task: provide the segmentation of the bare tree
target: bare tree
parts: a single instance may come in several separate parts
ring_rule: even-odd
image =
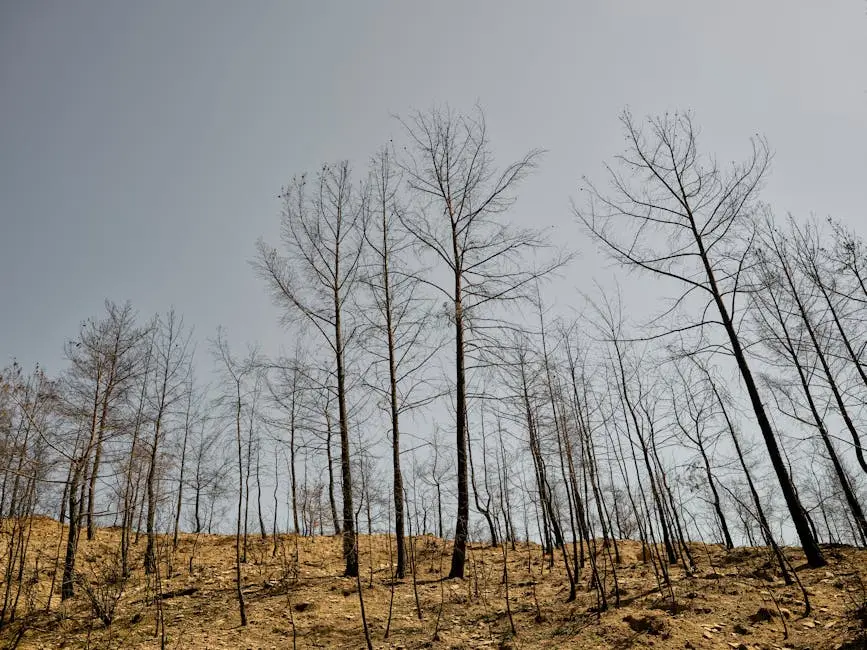
[[[576,596],[577,578],[577,567],[569,562],[566,538],[560,511],[559,486],[556,480],[556,472],[549,472],[559,460],[560,441],[552,423],[545,419],[546,408],[548,402],[543,361],[539,357],[544,356],[531,348],[529,334],[522,332],[514,332],[511,345],[503,349],[501,375],[508,392],[511,411],[506,410],[500,415],[512,419],[526,434],[527,447],[532,461],[536,498],[532,500],[539,508],[537,517],[544,554],[549,555],[550,567],[554,565],[555,549],[560,549],[569,584],[568,601],[574,600]],[[553,428],[554,443],[546,443],[545,431]]]
[[[249,356],[241,360],[234,358],[222,330],[218,330],[217,336],[213,344],[213,352],[225,381],[227,391],[223,401],[231,415],[234,432],[237,456],[238,486],[235,543],[235,559],[236,593],[242,627],[247,625],[246,608],[243,593],[241,565],[244,560],[242,556],[242,525],[246,537],[246,522],[241,522],[245,515],[244,508],[249,490],[244,471],[244,449],[242,433],[245,406],[248,406],[249,390],[248,382],[251,376],[256,374],[257,364],[255,352],[251,351]],[[251,409],[250,418],[254,415]]]
[[[427,499],[417,495],[414,488],[414,497],[420,501],[416,506],[423,508],[423,519],[420,526],[416,527],[416,534],[427,534],[427,510],[435,508],[436,512],[436,528],[433,529],[438,537],[444,538],[446,534],[446,528],[444,523],[443,508],[444,499],[447,495],[444,485],[455,474],[443,451],[443,441],[440,428],[436,425],[425,446],[426,450],[426,460],[422,462],[414,461],[414,467],[413,476],[432,489],[434,505],[427,505]]]
[[[867,539],[867,520],[838,453],[833,444],[816,386],[814,378],[819,367],[846,427],[851,433],[859,463],[864,461],[860,448],[860,438],[838,385],[838,380],[831,368],[829,354],[825,349],[826,337],[822,336],[816,320],[827,320],[824,313],[813,314],[814,304],[819,303],[819,297],[811,294],[808,278],[797,273],[794,252],[770,222],[764,229],[756,273],[760,287],[754,294],[755,317],[763,334],[762,340],[788,376],[794,368],[801,391],[791,391],[790,381],[772,381],[772,388],[781,395],[780,410],[796,422],[808,422],[814,426],[819,435],[847,504],[856,522],[862,541]],[[802,416],[797,392],[803,395],[809,415]],[[793,239],[797,240],[797,230]]]
[[[838,412],[851,436],[857,461],[863,471],[867,474],[867,461],[864,456],[864,447],[843,396],[842,381],[831,367],[834,359],[841,359],[845,370],[856,371],[855,390],[867,388],[867,372],[859,354],[855,349],[855,339],[864,337],[864,332],[858,332],[857,325],[863,323],[864,312],[859,300],[854,300],[849,296],[844,283],[837,281],[833,269],[821,268],[824,262],[826,266],[835,263],[829,260],[818,229],[807,223],[802,228],[790,217],[788,232],[793,242],[794,269],[781,267],[788,279],[793,280],[796,275],[805,277],[816,295],[816,301],[821,307],[816,306],[811,310],[819,312],[814,317],[802,301],[795,300],[803,325],[813,345]],[[829,317],[834,324],[833,328],[823,328],[820,323]],[[853,241],[852,246],[857,251],[857,245]]]
[[[584,185],[588,198],[585,206],[575,210],[577,218],[618,263],[673,280],[686,288],[671,310],[687,312],[688,302],[695,296],[705,299],[694,317],[685,325],[666,332],[704,331],[714,325],[723,329],[728,352],[734,357],[795,528],[810,565],[816,567],[826,564],[791,478],[756,383],[738,328],[736,299],[741,289],[741,275],[752,245],[752,222],[758,206],[758,193],[772,156],[766,142],[759,138],[752,140],[752,152],[744,163],[735,164],[727,171],[720,169],[713,160],[699,156],[696,135],[690,114],[674,114],[650,119],[643,130],[627,111],[622,116],[628,151],[617,158],[619,169],[609,167],[612,191],[606,196],[587,180]]]
[[[148,326],[146,338],[141,342],[141,367],[136,388],[135,407],[127,424],[130,439],[128,455],[122,469],[124,483],[121,492],[121,546],[120,550],[121,572],[123,577],[128,577],[130,572],[129,557],[132,530],[138,501],[137,491],[143,458],[143,448],[140,442],[146,422],[147,401],[153,363],[156,329],[152,321]]]
[[[671,386],[671,413],[678,431],[685,440],[698,451],[704,476],[712,498],[712,505],[723,540],[727,549],[734,549],[734,544],[725,514],[717,483],[710,460],[721,433],[717,428],[712,429],[717,408],[717,404],[710,391],[687,370],[679,364],[675,364],[677,379]]]
[[[272,374],[273,378],[268,379],[269,393],[282,414],[279,424],[280,428],[288,431],[288,440],[283,440],[289,447],[288,459],[290,479],[290,496],[294,531],[296,535],[300,534],[297,469],[296,458],[305,421],[305,411],[309,410],[310,394],[310,371],[305,366],[299,350],[293,359],[278,360],[274,366]]]
[[[258,457],[260,442],[259,429],[260,417],[258,412],[262,389],[263,377],[262,367],[258,360],[258,352],[252,348],[244,364],[250,368],[245,400],[246,412],[246,427],[247,431],[245,449],[245,459],[243,471],[244,479],[243,549],[242,554],[242,561],[247,563],[250,496],[251,492],[250,485],[252,470],[252,459],[255,452]],[[261,489],[257,489],[257,498],[260,530],[264,539],[264,524],[261,513]],[[257,482],[258,480],[258,463],[257,465]]]
[[[190,439],[195,428],[200,425],[203,416],[200,411],[202,395],[195,389],[192,359],[189,374],[189,384],[186,389],[186,403],[184,407],[183,420],[181,427],[180,456],[178,463],[178,485],[173,534],[173,548],[177,548],[182,510],[184,501],[185,473]]]
[[[400,415],[429,403],[436,397],[420,372],[440,347],[423,337],[431,335],[431,328],[427,326],[429,311],[422,307],[417,272],[411,268],[407,259],[412,241],[399,222],[399,215],[402,210],[398,195],[401,179],[386,148],[373,159],[371,174],[371,222],[366,234],[369,262],[365,279],[372,301],[370,325],[373,336],[365,337],[365,346],[372,358],[371,368],[373,376],[366,381],[366,386],[386,403],[390,425],[393,481],[394,525],[396,540],[396,577],[404,578],[406,565],[404,488],[401,466],[400,432]],[[387,375],[383,381],[378,381],[378,375],[386,374],[379,371],[381,366],[387,366]]]
[[[411,194],[412,208],[401,214],[401,223],[412,235],[420,249],[431,256],[443,273],[442,277],[432,275],[423,281],[448,301],[448,314],[454,327],[455,345],[455,408],[457,475],[457,520],[449,578],[463,577],[469,524],[469,504],[467,442],[468,361],[483,349],[482,327],[491,327],[495,304],[526,298],[535,280],[561,266],[566,260],[562,255],[533,269],[531,255],[547,246],[545,240],[535,230],[511,228],[500,217],[513,204],[515,187],[535,166],[541,152],[535,149],[500,171],[496,169],[490,147],[483,113],[479,108],[472,115],[462,115],[447,109],[415,114],[403,123],[410,142],[401,163]]]
[[[64,379],[64,411],[72,428],[71,447],[67,454],[70,464],[66,497],[68,501],[66,514],[69,519],[61,598],[66,599],[74,594],[75,561],[80,527],[85,517],[89,519],[88,534],[93,535],[94,523],[93,519],[97,477],[104,443],[117,415],[115,407],[122,398],[138,368],[135,360],[138,343],[143,334],[135,328],[133,311],[130,305],[119,307],[106,301],[107,317],[101,321],[89,320],[83,324],[78,337],[66,345],[66,353],[71,365]]]
[[[0,472],[0,588],[3,597],[0,606],[0,629],[14,621],[20,612],[19,605],[25,605],[25,614],[30,614],[35,606],[32,590],[37,586],[31,578],[32,567],[30,553],[34,516],[38,511],[40,498],[56,459],[52,453],[55,442],[50,431],[57,423],[57,386],[38,365],[31,373],[25,373],[19,364],[14,363],[6,368],[0,368]]]
[[[95,519],[94,515],[96,488],[102,456],[107,434],[113,427],[110,419],[115,405],[123,399],[131,381],[139,370],[137,354],[140,342],[145,332],[135,326],[135,313],[129,301],[120,307],[110,301],[105,302],[107,317],[100,325],[103,350],[99,352],[105,357],[107,367],[98,428],[92,460],[90,464],[86,518],[88,540],[94,537]]]
[[[308,412],[307,417],[312,437],[307,443],[306,451],[324,452],[328,479],[327,486],[327,498],[334,535],[342,535],[342,515],[338,516],[335,488],[336,483],[334,468],[333,448],[334,432],[333,406],[337,391],[334,382],[334,373],[322,366],[310,368],[307,378],[311,386],[311,400],[306,406]],[[323,517],[318,517],[321,531]],[[317,508],[322,502],[317,501]],[[319,492],[317,487],[313,492]]]
[[[219,417],[209,416],[201,419],[197,427],[192,430],[193,437],[190,446],[192,468],[191,469],[190,486],[193,491],[193,511],[190,516],[194,532],[198,534],[204,531],[207,527],[206,513],[208,509],[207,503],[211,495],[224,493],[225,472],[230,460],[222,451],[220,444],[223,440],[223,429],[217,425]]]
[[[346,576],[355,576],[358,570],[358,562],[353,511],[348,408],[347,404],[346,347],[351,344],[356,333],[346,299],[352,294],[358,278],[364,239],[363,234],[367,208],[367,197],[352,185],[349,163],[341,163],[334,167],[325,166],[317,176],[316,186],[311,197],[305,176],[294,179],[283,192],[283,240],[286,250],[285,257],[260,240],[255,267],[268,284],[276,301],[285,308],[287,318],[301,318],[316,330],[332,353],[337,383],[343,499],[343,548]]]
[[[154,353],[154,369],[150,394],[150,406],[153,431],[149,446],[146,485],[147,512],[146,519],[147,541],[144,560],[146,573],[156,572],[156,516],[160,497],[158,481],[162,470],[160,466],[160,452],[176,407],[184,398],[189,385],[191,331],[186,330],[182,318],[172,309],[163,317],[157,319]]]

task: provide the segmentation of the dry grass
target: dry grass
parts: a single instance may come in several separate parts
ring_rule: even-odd
[[[577,601],[565,603],[568,591],[559,555],[552,571],[542,559],[538,545],[521,545],[509,552],[510,604],[518,636],[512,636],[505,607],[501,550],[472,545],[465,580],[440,581],[441,570],[448,570],[450,545],[430,536],[416,539],[418,589],[423,618],[417,616],[411,578],[396,582],[390,636],[384,641],[392,584],[386,536],[360,537],[363,594],[374,646],[402,648],[791,648],[867,648],[862,635],[867,624],[867,552],[846,548],[826,549],[830,566],[814,570],[803,567],[803,558],[797,550],[787,551],[810,595],[813,611],[805,618],[800,588],[785,586],[770,567],[765,549],[739,549],[728,553],[715,546],[694,545],[693,552],[700,569],[691,577],[678,567],[671,567],[676,605],[660,598],[651,566],[640,561],[640,545],[634,542],[621,542],[623,559],[618,569],[622,606],[596,614],[594,593],[588,589],[590,567],[585,567]],[[124,586],[110,627],[96,617],[88,595],[80,587],[75,598],[61,606],[56,594],[49,612],[44,611],[53,570],[54,555],[61,530],[55,521],[36,521],[33,539],[39,560],[39,580],[32,596],[40,611],[0,631],[0,644],[25,648],[159,648],[161,639],[155,634],[158,609],[162,610],[168,648],[275,648],[300,647],[365,647],[355,580],[341,577],[340,539],[280,537],[276,556],[271,539],[252,538],[244,575],[249,625],[241,628],[234,594],[233,537],[183,535],[177,550],[162,546],[161,608],[155,605],[156,584],[140,571],[143,540],[135,547],[135,572]],[[79,565],[83,577],[95,592],[110,598],[121,586],[109,583],[119,532],[103,528],[92,542],[81,541]]]

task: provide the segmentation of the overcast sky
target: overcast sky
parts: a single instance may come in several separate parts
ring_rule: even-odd
[[[267,353],[287,342],[263,286],[248,266],[259,235],[276,243],[279,221],[278,191],[290,176],[345,158],[362,167],[376,148],[400,131],[392,115],[445,102],[462,111],[479,102],[485,108],[495,153],[504,162],[535,146],[549,150],[538,172],[524,184],[512,218],[554,228],[558,237],[584,253],[569,273],[574,285],[589,289],[590,278],[611,276],[576,227],[569,206],[582,174],[600,179],[602,164],[623,148],[617,113],[628,105],[636,115],[691,108],[702,128],[702,146],[726,161],[746,153],[750,134],[766,134],[776,155],[765,197],[778,213],[833,215],[867,234],[867,7],[865,0],[739,2],[391,2],[57,1],[0,1],[0,366],[14,357],[28,365],[40,360],[53,372],[62,365],[62,341],[75,335],[81,319],[101,315],[103,299],[131,300],[144,316],[175,304],[202,339],[224,324],[233,342],[259,341]],[[653,296],[653,279],[641,293]]]

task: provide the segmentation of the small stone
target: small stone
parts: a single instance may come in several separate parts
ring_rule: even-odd
[[[664,620],[653,616],[649,616],[635,617],[631,615],[627,615],[623,619],[633,631],[640,633],[646,633],[652,635],[658,635],[666,632],[667,625]]]
[[[771,621],[776,616],[775,612],[770,609],[766,607],[760,607],[757,612],[749,617],[751,622],[755,623]]]

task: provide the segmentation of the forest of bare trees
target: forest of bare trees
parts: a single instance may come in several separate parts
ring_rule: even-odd
[[[625,151],[608,164],[608,178],[581,181],[571,209],[584,234],[629,282],[657,283],[664,298],[645,319],[610,284],[606,290],[571,271],[572,246],[511,218],[524,177],[545,171],[543,151],[533,149],[515,160],[495,161],[483,113],[444,109],[412,114],[397,123],[401,134],[358,167],[342,161],[293,178],[282,191],[281,240],[259,241],[251,263],[286,330],[281,350],[235,347],[223,329],[204,337],[182,318],[183,304],[152,316],[111,300],[65,342],[65,368],[24,368],[13,361],[0,371],[0,549],[2,575],[0,626],[92,588],[80,572],[79,542],[102,526],[118,527],[115,583],[142,567],[158,586],[182,532],[232,534],[237,598],[242,626],[246,623],[243,576],[251,536],[272,540],[275,556],[280,535],[341,535],[345,576],[357,578],[362,609],[360,533],[393,535],[395,579],[414,574],[412,536],[433,533],[451,542],[449,578],[463,578],[469,541],[501,545],[505,556],[521,539],[539,542],[547,562],[565,567],[567,599],[586,581],[602,609],[619,605],[619,541],[640,540],[662,596],[671,596],[670,566],[695,567],[689,541],[765,547],[787,584],[798,578],[781,547],[800,545],[811,568],[824,565],[826,543],[867,546],[867,463],[864,449],[867,396],[867,244],[837,221],[776,214],[761,196],[773,156],[764,139],[746,140],[743,160],[724,166],[703,149],[691,114],[668,114],[644,120],[622,114]],[[64,542],[36,563],[55,567],[47,603],[34,598],[31,528],[36,514],[54,519]],[[101,604],[100,619],[111,621],[111,604]]]

